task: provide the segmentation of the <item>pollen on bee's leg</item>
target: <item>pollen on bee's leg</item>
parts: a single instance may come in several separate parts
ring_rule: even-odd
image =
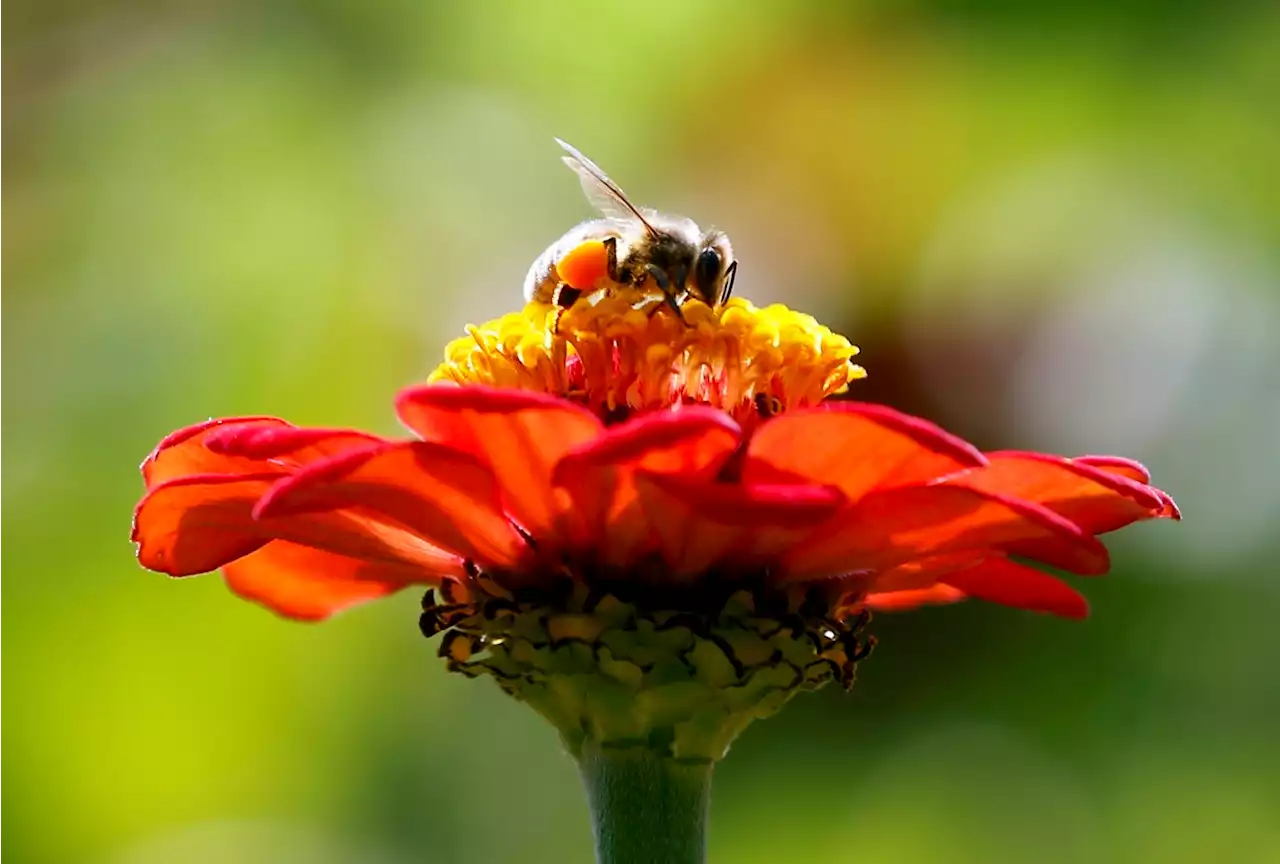
[[[556,270],[562,282],[581,292],[589,289],[609,277],[610,263],[610,252],[605,240],[588,240],[578,245],[563,256],[556,264]]]

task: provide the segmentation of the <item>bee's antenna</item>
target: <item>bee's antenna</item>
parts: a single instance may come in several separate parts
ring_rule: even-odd
[[[718,305],[722,305],[730,299],[733,293],[738,263],[735,259],[729,266],[726,271],[725,278],[725,286],[720,297]]]

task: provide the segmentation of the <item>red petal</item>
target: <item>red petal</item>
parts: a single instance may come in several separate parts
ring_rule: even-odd
[[[927,588],[913,589],[869,594],[862,600],[862,605],[873,610],[890,612],[911,610],[923,605],[946,604],[954,603],[965,599],[965,593],[948,585],[939,583]]]
[[[566,493],[554,491],[551,480],[555,464],[568,452],[599,435],[603,427],[596,415],[573,403],[543,394],[506,388],[438,386],[431,385],[404,390],[397,399],[397,409],[402,421],[422,438],[469,453],[491,469],[498,482],[506,511],[535,538],[551,537],[558,519],[571,507]]]
[[[1147,486],[1124,477],[1101,470],[1091,465],[1048,454],[1009,451],[987,454],[991,464],[950,479],[945,482],[1003,494],[1035,502],[1072,521],[1091,535],[1115,530],[1136,521],[1156,516],[1163,505],[1160,497]]]
[[[176,478],[191,475],[219,473],[252,473],[271,469],[267,466],[248,460],[235,460],[209,451],[205,445],[208,437],[220,430],[241,427],[248,429],[292,428],[286,421],[271,417],[240,417],[215,419],[175,431],[162,439],[140,466],[147,489]]]
[[[466,454],[437,444],[417,442],[373,446],[312,464],[273,486],[254,510],[257,519],[278,521],[302,513],[360,508],[405,527],[430,544],[484,566],[513,567],[528,550],[500,507],[497,488],[491,471]]]
[[[556,467],[555,482],[560,485],[585,469],[625,465],[665,473],[715,470],[737,446],[742,431],[727,415],[716,409],[693,406],[676,411],[646,414],[611,428],[567,454]]]
[[[857,570],[881,570],[915,559],[944,553],[1009,546],[1034,541],[1039,559],[1075,573],[1105,573],[1109,563],[1105,547],[1075,524],[1038,505],[1010,497],[961,486],[936,484],[876,491],[841,512],[834,520],[798,547],[784,562],[788,579],[829,576]]]
[[[277,540],[226,566],[223,572],[228,586],[238,595],[261,604],[287,617],[303,620],[321,620],[347,607],[392,593],[413,582],[439,583],[420,569],[400,565],[372,563]]]
[[[812,531],[812,526],[832,517],[843,501],[842,496],[828,488],[809,485],[773,486],[718,483],[680,476],[642,473],[636,477],[642,505],[659,543],[659,551],[675,576],[690,576],[730,562],[737,568],[765,569]]]
[[[1060,580],[1047,574],[1011,561],[1003,557],[995,556],[973,567],[947,575],[942,581],[972,597],[1004,605],[1071,618],[1081,619],[1087,617],[1089,609],[1086,599]]]
[[[253,522],[251,515],[254,504],[276,478],[274,474],[256,475],[197,475],[179,478],[152,488],[138,505],[134,515],[133,538],[138,544],[138,558],[143,567],[177,577],[208,572],[255,550],[269,539]]]
[[[555,466],[553,482],[567,491],[573,501],[564,533],[575,547],[602,550],[602,563],[619,568],[639,557],[651,533],[638,501],[635,481],[636,471],[704,477],[718,470],[739,445],[741,431],[723,412],[708,408],[694,407],[677,411],[648,414],[612,428],[568,454]]]
[[[1157,515],[1162,518],[1169,518],[1175,521],[1180,521],[1182,517],[1180,509],[1174,500],[1168,494],[1161,490],[1152,487],[1152,490],[1161,498],[1161,509]]]
[[[352,446],[364,446],[382,439],[358,431],[305,428],[295,427],[278,418],[264,417],[244,417],[213,420],[174,432],[163,440],[140,466],[148,489],[178,477],[205,474],[287,473],[300,465],[332,455]]]
[[[545,393],[512,388],[480,385],[455,386],[451,385],[429,384],[406,388],[397,395],[397,409],[402,420],[407,426],[426,440],[436,440],[439,435],[448,436],[453,434],[450,415],[469,410],[484,413],[511,413],[540,408],[551,410],[562,409],[575,410],[599,423],[591,412],[565,399]]]
[[[1083,464],[1089,465],[1109,473],[1128,478],[1142,484],[1149,484],[1151,479],[1149,471],[1142,463],[1122,457],[1099,455],[1075,457],[1072,461]]]
[[[744,479],[746,483],[802,479],[836,486],[853,502],[872,490],[919,483],[986,463],[983,455],[966,442],[925,421],[876,404],[843,402],[820,408],[790,412],[764,423],[751,439]]]
[[[295,466],[335,455],[349,449],[362,448],[375,443],[385,443],[385,439],[355,430],[240,424],[215,429],[206,438],[206,449],[215,454],[244,458],[255,461],[264,460],[280,461],[286,460]]]

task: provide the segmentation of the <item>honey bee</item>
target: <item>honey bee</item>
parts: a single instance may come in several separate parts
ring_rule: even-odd
[[[737,266],[728,237],[718,230],[704,231],[691,219],[636,206],[607,174],[578,150],[557,137],[556,142],[567,152],[562,161],[577,174],[586,197],[604,218],[588,220],[571,229],[536,258],[524,282],[525,301],[549,302],[566,309],[584,295],[621,286],[644,289],[651,282],[679,317],[684,300],[692,296],[714,307],[722,306],[732,295]]]

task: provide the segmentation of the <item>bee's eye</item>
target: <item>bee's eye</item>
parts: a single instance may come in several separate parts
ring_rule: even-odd
[[[699,255],[696,262],[694,276],[696,284],[705,296],[709,296],[721,274],[722,262],[721,255],[717,250],[709,248],[703,250]]]

